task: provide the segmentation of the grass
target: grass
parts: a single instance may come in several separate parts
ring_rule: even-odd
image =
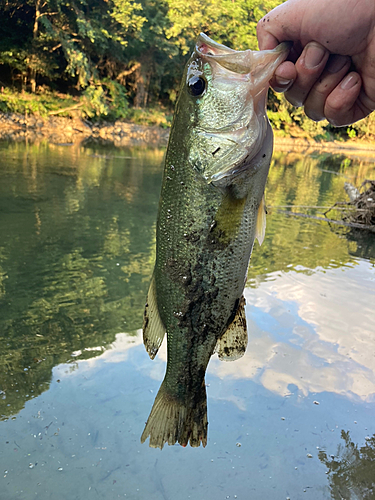
[[[116,107],[112,105],[112,109],[106,108],[106,113],[99,113],[100,106],[95,107],[94,103],[90,103],[87,96],[77,97],[44,89],[40,92],[33,94],[26,92],[19,92],[4,88],[0,94],[0,113],[13,113],[34,115],[45,118],[51,115],[66,116],[79,116],[86,119],[92,119],[96,121],[115,121],[124,117],[122,116],[117,116]],[[143,109],[129,108],[126,118],[130,122],[141,125],[155,126],[159,126],[163,128],[169,128],[172,121],[172,111],[159,106]]]
[[[47,117],[51,112],[55,112],[79,104],[79,99],[69,95],[48,91],[43,91],[42,93],[32,94],[25,92],[12,91],[6,88],[0,93],[0,112],[5,113],[9,113],[30,114],[42,117]],[[69,111],[61,112],[60,116],[69,116]]]
[[[172,113],[165,109],[156,108],[152,108],[140,109],[133,108],[130,109],[129,120],[133,123],[141,125],[152,125],[159,126],[163,128],[168,128],[171,126],[172,118]]]

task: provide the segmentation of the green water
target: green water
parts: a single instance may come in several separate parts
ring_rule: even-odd
[[[266,238],[261,248],[255,244],[246,291],[249,346],[243,359],[223,364],[214,356],[207,372],[209,433],[207,448],[165,447],[161,452],[140,444],[140,437],[165,369],[166,345],[152,362],[142,346],[141,332],[143,309],[155,253],[155,222],[161,179],[163,151],[152,150],[0,143],[0,500],[115,498],[163,500],[272,499],[374,499],[375,490],[375,236],[311,219],[285,215],[280,209],[318,215],[326,209],[306,210],[304,206],[327,207],[345,198],[343,187],[345,180],[358,185],[366,178],[375,178],[375,162],[338,156],[310,156],[276,152],[267,187],[268,214]]]

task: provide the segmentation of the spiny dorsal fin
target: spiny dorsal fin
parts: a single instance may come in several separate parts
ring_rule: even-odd
[[[236,314],[233,320],[218,342],[216,348],[220,360],[231,361],[238,359],[243,356],[246,350],[248,340],[247,333],[245,309],[245,300],[243,295],[240,300]]]
[[[257,215],[256,228],[255,236],[258,240],[259,244],[262,245],[265,236],[266,222],[266,215],[265,196],[263,195],[258,211]]]
[[[156,297],[155,277],[153,276],[150,284],[144,313],[143,330],[143,341],[147,351],[151,359],[154,359],[162,343],[166,330],[159,313]]]

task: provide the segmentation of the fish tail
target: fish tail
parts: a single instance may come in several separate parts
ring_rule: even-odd
[[[172,396],[166,391],[163,383],[156,397],[144,430],[141,437],[141,442],[144,443],[148,436],[150,437],[149,446],[162,449],[165,443],[173,445],[177,442],[185,447],[189,442],[192,447],[198,447],[201,443],[205,447],[207,443],[207,404],[205,384],[203,383],[200,393],[193,400],[186,403]]]

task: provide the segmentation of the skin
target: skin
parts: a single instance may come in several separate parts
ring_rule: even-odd
[[[347,126],[369,115],[375,108],[375,0],[289,0],[273,10],[260,20],[257,27],[259,50],[272,49],[283,41],[293,41],[294,45],[288,60],[280,65],[271,81],[271,85],[277,92],[285,92],[286,98],[296,107],[303,106],[307,116],[316,121],[326,119],[335,126]]]
[[[153,280],[160,319],[167,333],[167,371],[141,438],[142,443],[150,435],[150,446],[163,448],[164,443],[198,446],[207,442],[207,410],[205,384],[205,372],[218,340],[224,342],[223,353],[229,360],[233,354],[238,357],[244,353],[243,338],[247,339],[242,297],[251,252],[256,235],[257,220],[272,154],[272,131],[265,114],[265,101],[269,80],[275,68],[286,56],[288,47],[276,50],[273,55],[257,53],[256,64],[249,52],[236,52],[200,38],[184,74],[167,150],[157,223],[156,258]],[[198,76],[203,76],[207,89],[202,95],[194,96],[189,90],[189,84]],[[234,70],[244,68],[243,55],[250,55],[246,74]],[[148,322],[144,327],[145,346],[148,345]],[[232,338],[226,334],[234,323],[236,327]],[[223,53],[229,55],[226,61],[219,57]],[[149,349],[154,357],[158,349]],[[244,149],[246,155],[237,162]]]

